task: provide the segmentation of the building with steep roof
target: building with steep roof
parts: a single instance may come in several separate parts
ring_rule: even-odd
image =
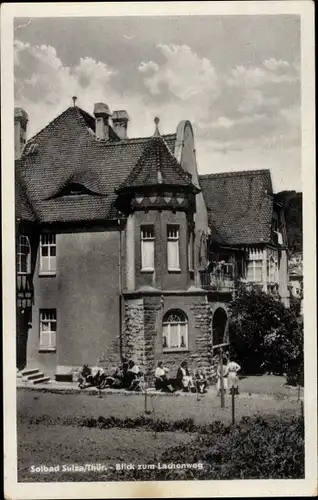
[[[288,300],[286,238],[283,213],[273,194],[270,171],[262,170],[198,176],[193,130],[189,121],[180,121],[175,133],[161,136],[157,119],[153,137],[128,138],[129,115],[125,110],[111,112],[105,103],[95,103],[93,117],[73,104],[25,144],[28,115],[19,108],[15,115],[17,255],[17,366],[40,369],[59,380],[72,380],[83,364],[119,365],[123,357],[134,359],[149,376],[159,360],[174,369],[186,358],[191,366],[210,368],[214,350],[229,344],[227,308],[239,281],[258,284],[271,293],[279,294],[286,304]]]

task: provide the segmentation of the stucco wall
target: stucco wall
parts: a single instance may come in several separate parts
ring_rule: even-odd
[[[56,238],[57,250],[57,269],[56,276],[39,276],[39,257],[37,261],[36,270],[34,279],[35,293],[32,328],[29,333],[28,352],[28,366],[36,366],[40,368],[45,368],[46,373],[54,371],[57,365],[68,366],[76,366],[84,364],[95,364],[100,356],[106,357],[110,363],[119,363],[119,268],[118,264],[119,232],[108,230],[88,230],[71,233],[58,233]],[[56,352],[44,353],[39,353],[39,312],[41,308],[57,309],[57,345]]]

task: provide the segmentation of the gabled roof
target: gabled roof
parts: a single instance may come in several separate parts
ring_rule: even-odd
[[[191,174],[186,173],[173,155],[163,137],[157,133],[147,141],[142,154],[135,166],[126,179],[118,188],[117,192],[128,189],[149,186],[156,186],[160,184],[172,186],[187,186],[196,189],[191,180]]]
[[[16,169],[19,173],[26,191],[27,197],[40,222],[102,220],[116,218],[120,215],[114,207],[114,203],[117,197],[115,191],[127,177],[136,164],[150,138],[136,138],[119,140],[115,133],[111,133],[109,141],[98,141],[94,134],[95,123],[94,118],[78,107],[74,106],[67,109],[28,142],[20,161],[16,163]],[[70,183],[79,183],[97,195],[59,196]],[[163,136],[169,149],[173,154],[177,134],[171,134]],[[28,148],[33,142],[38,145],[35,152],[27,154]]]
[[[25,221],[30,222],[36,221],[36,215],[30,202],[28,198],[25,186],[23,181],[18,170],[15,175],[15,215],[17,219]]]
[[[207,206],[209,223],[213,239],[218,243],[228,245],[245,245],[270,242],[273,210],[273,195],[270,170],[252,170],[246,171],[203,175],[199,176],[200,183]]]

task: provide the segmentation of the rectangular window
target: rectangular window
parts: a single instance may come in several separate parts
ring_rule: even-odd
[[[42,233],[40,239],[40,274],[56,274],[56,235],[52,233]]]
[[[31,249],[29,240],[27,236],[21,235],[20,235],[18,240],[17,261],[17,270],[18,274],[30,274],[31,270]]]
[[[188,265],[189,271],[193,271],[194,269],[194,234],[191,232],[190,231],[188,238]]]
[[[247,275],[247,281],[255,282],[259,282],[262,281],[263,277],[262,260],[251,260],[248,262]]]
[[[141,271],[147,271],[154,272],[154,247],[155,243],[154,226],[142,226],[141,229]]]
[[[167,253],[168,271],[180,271],[179,252],[179,225],[167,225]]]
[[[187,348],[188,337],[187,332],[187,324],[180,323],[178,324],[163,324],[163,350],[186,350]]]
[[[55,309],[44,309],[40,311],[40,336],[39,349],[41,350],[56,351],[56,332],[57,326],[56,311]]]

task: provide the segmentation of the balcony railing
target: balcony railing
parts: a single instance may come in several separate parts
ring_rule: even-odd
[[[263,282],[252,282],[247,280],[240,277],[234,278],[234,275],[229,273],[223,272],[216,272],[200,271],[200,286],[205,289],[210,290],[220,291],[227,292],[232,292],[234,289],[240,282],[245,284],[248,290],[252,287],[259,287],[264,289],[264,285]],[[267,283],[267,292],[275,296],[279,295],[279,283]]]
[[[220,271],[214,271],[210,272],[206,271],[200,271],[200,275],[201,287],[205,289],[220,291],[232,291],[234,288],[234,278],[233,274]]]
[[[17,307],[23,309],[27,307],[31,307],[33,302],[34,292],[33,283],[31,274],[18,274],[17,277],[16,291],[17,295]]]

